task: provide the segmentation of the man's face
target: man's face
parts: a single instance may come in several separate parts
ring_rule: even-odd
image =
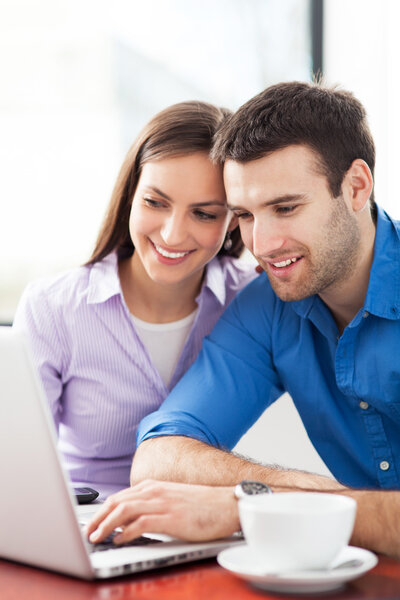
[[[349,278],[356,269],[360,243],[360,230],[349,198],[342,196],[335,198],[331,195],[326,177],[319,173],[315,154],[306,146],[290,146],[260,159],[245,163],[228,160],[224,168],[224,178],[229,206],[238,217],[242,237],[245,244],[268,275],[272,287],[281,300],[292,301],[334,290],[336,286]]]

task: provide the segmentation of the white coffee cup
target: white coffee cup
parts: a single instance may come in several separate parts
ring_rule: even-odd
[[[305,492],[289,492],[285,493],[264,494],[249,496],[239,500],[239,513],[242,530],[249,548],[258,564],[262,564],[269,573],[291,570],[322,569],[328,567],[339,553],[348,543],[353,529],[356,511],[356,501],[348,496],[325,493]]]

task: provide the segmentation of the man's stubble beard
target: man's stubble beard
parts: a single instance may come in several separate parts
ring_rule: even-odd
[[[361,235],[357,221],[354,215],[350,213],[341,195],[331,199],[335,204],[329,219],[321,233],[320,240],[311,251],[306,247],[301,260],[307,262],[308,268],[303,270],[302,278],[297,281],[295,290],[289,288],[288,284],[277,279],[266,270],[271,286],[279,298],[284,301],[297,301],[325,291],[330,287],[339,285],[349,278],[357,267]]]

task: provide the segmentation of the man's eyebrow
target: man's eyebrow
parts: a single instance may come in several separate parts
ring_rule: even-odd
[[[214,206],[226,206],[225,200],[223,201],[215,199],[216,200],[211,200],[202,202],[194,203],[189,206],[193,207]],[[150,185],[146,185],[144,189],[150,190],[161,196],[167,200],[173,203],[174,202],[172,198],[155,186]]]
[[[307,199],[307,194],[285,194],[285,195],[277,197],[267,201],[263,202],[260,206],[264,206],[264,207],[277,205],[278,204],[289,204],[294,202],[303,201]],[[239,206],[233,206],[228,201],[228,208],[231,210],[238,210],[240,209],[247,210],[243,207]]]

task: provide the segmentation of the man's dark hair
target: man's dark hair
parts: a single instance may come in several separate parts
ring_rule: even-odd
[[[364,106],[349,92],[334,88],[329,88],[320,83],[287,82],[271,86],[247,102],[231,117],[223,125],[216,135],[211,157],[217,162],[223,162],[228,159],[240,162],[247,162],[258,159],[278,150],[294,145],[305,145],[315,152],[318,167],[327,178],[331,193],[335,197],[340,196],[342,183],[346,173],[355,159],[363,159],[368,165],[373,176],[375,163],[375,147],[368,125]],[[373,191],[371,197],[371,205],[374,209]]]

